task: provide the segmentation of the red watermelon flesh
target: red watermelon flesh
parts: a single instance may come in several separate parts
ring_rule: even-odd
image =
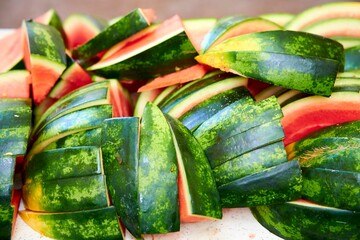
[[[283,108],[284,117],[281,119],[285,134],[284,143],[286,145],[299,140],[308,134],[325,127],[336,124],[346,122],[357,120],[360,120],[360,94],[355,92],[335,92],[330,97],[314,96],[307,97],[293,102],[287,105]]]
[[[59,80],[51,91],[49,95],[52,98],[58,99],[71,92],[79,88],[80,87],[84,86],[93,82],[91,77],[77,62],[73,62],[73,64],[66,69],[61,76],[61,80]]]
[[[30,98],[30,73],[26,70],[12,70],[5,73],[0,74],[0,98]]]
[[[22,38],[22,30],[19,28],[9,33],[5,36],[1,38],[0,39],[0,73],[6,72],[7,71],[11,69],[21,61],[23,57],[23,54],[21,46]]]

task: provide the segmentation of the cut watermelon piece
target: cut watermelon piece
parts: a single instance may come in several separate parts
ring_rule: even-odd
[[[205,52],[209,49],[223,41],[232,37],[255,32],[277,30],[281,30],[282,27],[271,21],[257,17],[232,16],[234,17],[229,17],[220,19],[212,29],[205,35],[204,39],[201,44],[201,53]]]
[[[30,75],[29,71],[25,70],[12,70],[7,72],[0,74],[0,98],[30,98]]]
[[[39,105],[46,97],[66,67],[66,63],[65,48],[63,40],[59,32],[54,27],[34,22],[27,22],[23,21],[24,41],[24,60],[26,68],[30,71],[31,75],[33,100],[36,105]]]
[[[201,49],[201,43],[203,42],[204,38],[209,31],[213,28],[217,21],[217,19],[215,18],[195,18],[191,19],[184,19],[183,22],[185,28],[194,46],[199,53]]]
[[[178,181],[179,200],[180,212],[180,222],[195,222],[207,220],[221,219],[222,215],[219,192],[218,192],[214,177],[213,177],[210,165],[202,148],[190,131],[179,121],[167,115],[167,120],[172,130],[174,145],[175,146],[179,172]]]
[[[186,32],[182,20],[179,16],[176,15],[159,24],[150,26],[115,45],[106,52],[101,60],[87,69],[97,75],[107,78],[114,78],[126,80],[148,80],[171,73],[178,71],[196,64],[194,57],[198,54]]]
[[[307,97],[293,102],[283,107],[284,116],[282,122],[285,134],[284,144],[287,145],[298,140],[299,140],[308,134],[317,130],[331,125],[356,120],[360,120],[360,94],[355,92],[334,92],[330,97],[314,96]]]
[[[20,29],[16,29],[0,39],[0,73],[6,72],[7,71],[11,69],[18,64],[22,60],[23,56],[22,47],[21,49],[22,34],[22,30]]]
[[[96,36],[98,34],[108,25],[106,21],[91,15],[79,13],[75,13],[68,16],[63,22],[63,26],[65,33],[67,37],[67,49],[71,50],[85,43]]]
[[[66,69],[61,76],[61,78],[52,89],[49,95],[52,98],[58,99],[80,87],[84,86],[93,82],[91,77],[77,62],[73,61],[71,65],[68,67]]]

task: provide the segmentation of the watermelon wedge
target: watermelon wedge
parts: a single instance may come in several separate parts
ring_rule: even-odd
[[[34,22],[29,22],[23,21],[24,41],[24,59],[26,68],[30,71],[31,75],[33,100],[36,105],[39,105],[46,97],[66,67],[65,44],[59,32],[54,27]]]

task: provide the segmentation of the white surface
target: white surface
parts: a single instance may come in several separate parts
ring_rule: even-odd
[[[145,236],[146,240],[203,240],[279,240],[282,239],[274,235],[261,226],[255,219],[248,208],[239,208],[235,209],[223,209],[223,218],[219,220],[185,224],[181,224],[181,231],[167,234],[155,235],[149,235]],[[41,235],[32,229],[18,216],[12,240],[48,240],[51,239]],[[125,239],[130,240],[135,240],[130,234],[127,234]]]

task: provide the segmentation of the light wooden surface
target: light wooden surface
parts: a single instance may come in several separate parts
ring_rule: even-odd
[[[333,1],[325,0],[304,0],[300,1],[292,0],[201,0],[108,0],[15,0],[0,0],[0,28],[12,28],[20,26],[22,20],[32,18],[40,15],[51,8],[56,9],[62,19],[74,12],[79,12],[91,14],[104,18],[108,20],[115,17],[123,15],[137,7],[149,8],[153,8],[157,14],[158,20],[162,20],[177,14],[184,18],[207,17],[220,17],[232,15],[247,15],[252,16],[264,13],[277,12],[284,12],[297,13],[309,7],[324,3]]]

